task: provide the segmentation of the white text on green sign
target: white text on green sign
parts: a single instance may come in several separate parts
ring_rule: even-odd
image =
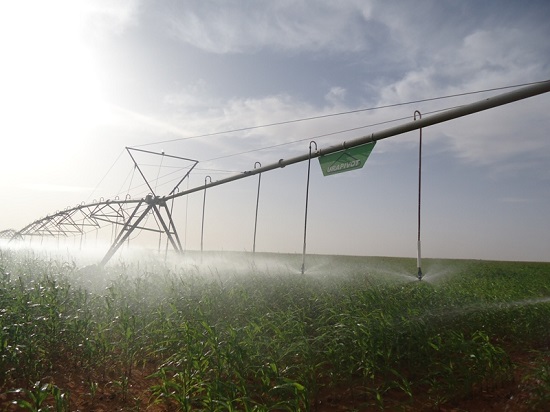
[[[319,161],[324,176],[326,176],[362,168],[366,162],[375,145],[376,142],[372,142],[326,155],[320,156]]]

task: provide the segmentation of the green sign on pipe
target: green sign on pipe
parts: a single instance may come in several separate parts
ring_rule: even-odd
[[[319,156],[319,162],[324,176],[345,172],[362,168],[367,160],[374,147],[376,142],[373,142],[347,149],[326,155]]]

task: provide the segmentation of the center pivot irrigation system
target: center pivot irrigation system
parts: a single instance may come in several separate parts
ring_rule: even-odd
[[[128,153],[151,193],[140,199],[120,199],[96,201],[63,210],[35,221],[18,231],[6,230],[0,233],[0,237],[12,241],[34,236],[68,237],[70,235],[79,235],[83,236],[87,231],[98,229],[106,224],[112,224],[112,244],[100,263],[101,266],[105,265],[136,229],[156,232],[165,235],[176,252],[183,253],[183,248],[172,217],[172,208],[174,199],[203,190],[206,196],[206,189],[256,175],[260,178],[262,173],[304,161],[310,162],[312,158],[328,159],[328,155],[340,153],[339,158],[352,156],[354,161],[344,161],[345,165],[332,170],[338,172],[363,166],[364,162],[357,163],[356,158],[351,155],[350,149],[369,144],[373,145],[376,141],[420,129],[418,220],[418,252],[417,257],[418,279],[422,279],[420,243],[420,201],[422,128],[465,116],[545,93],[550,92],[550,80],[536,83],[486,99],[428,116],[422,117],[417,110],[414,114],[414,120],[410,122],[324,148],[312,150],[312,143],[308,153],[288,159],[281,159],[274,163],[262,166],[257,162],[251,170],[216,181],[205,179],[204,185],[180,191],[180,184],[187,178],[199,162],[195,160],[132,148],[127,148]],[[133,156],[139,152],[177,159],[188,163],[185,174],[167,195],[158,196]],[[151,214],[157,224],[155,229],[144,224],[144,219]],[[304,259],[306,250],[307,206],[307,192],[306,195],[306,225],[304,229]],[[308,185],[309,183],[309,164],[308,166]],[[305,269],[302,263],[302,274]]]

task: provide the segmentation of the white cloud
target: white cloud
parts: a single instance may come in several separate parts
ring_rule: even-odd
[[[184,125],[196,135],[265,125],[313,115],[318,113],[314,107],[285,94],[255,98],[235,98],[225,101],[219,100],[207,111],[197,111],[187,105],[188,101],[196,99],[191,95],[186,94],[182,100],[173,95],[168,101],[173,105],[171,123]],[[253,149],[269,145],[295,140],[300,129],[306,128],[295,124],[291,127],[285,126],[263,128],[247,131],[243,131],[223,135],[223,139],[213,137],[201,139],[201,143],[216,146],[216,150],[223,154],[229,151],[238,151],[244,149]],[[292,134],[287,133],[292,129]]]
[[[540,56],[541,46],[537,31],[496,25],[492,27],[474,28],[451,40],[447,47],[441,47],[441,41],[436,39],[435,43],[440,46],[434,48],[432,53],[419,47],[413,47],[412,58],[416,63],[397,81],[382,88],[378,104],[391,104],[456,94],[542,80],[546,77],[545,59]],[[506,161],[508,170],[513,162],[515,169],[530,159],[543,157],[550,162],[550,149],[544,128],[536,125],[545,117],[545,103],[549,99],[541,96],[540,100],[512,103],[504,108],[494,109],[463,119],[437,126],[436,138],[451,140],[447,143],[454,149],[455,155],[465,161],[487,165]],[[422,113],[477,101],[506,91],[496,91],[490,93],[416,104]],[[392,26],[395,36],[406,38],[406,44],[427,44],[422,30],[404,22]],[[399,111],[412,113],[413,108],[408,106]],[[401,20],[407,19],[407,14],[401,14]],[[448,37],[445,32],[442,37]]]
[[[207,110],[211,107],[216,106],[220,103],[218,98],[214,97],[211,92],[209,83],[201,78],[186,86],[181,88],[176,92],[170,93],[164,96],[163,103],[169,107],[187,111]]]
[[[344,102],[346,97],[347,91],[346,89],[338,86],[332,87],[325,96],[325,100],[334,106],[340,105]]]
[[[119,34],[125,31],[129,27],[138,24],[140,13],[140,0],[119,0],[115,1],[105,0],[80,0],[83,12],[83,18],[86,24],[86,30],[97,36],[101,36],[107,33],[112,33]]]
[[[550,96],[540,96],[517,102],[498,108],[492,109],[485,112],[470,116],[462,121],[452,124],[447,128],[458,157],[480,164],[489,164],[502,163],[502,167],[497,170],[508,171],[515,169],[529,167],[536,168],[543,166],[544,162],[550,162],[550,142],[548,141],[546,125],[541,121],[545,116],[543,108],[548,104]]]
[[[370,4],[359,1],[349,1],[341,2],[302,0],[295,1],[250,2],[244,7],[242,3],[228,6],[226,2],[187,2],[178,13],[172,13],[166,16],[173,35],[182,41],[200,49],[213,53],[236,53],[251,52],[266,48],[288,51],[313,50],[334,51],[362,51],[368,46],[363,33],[366,22],[370,17]]]

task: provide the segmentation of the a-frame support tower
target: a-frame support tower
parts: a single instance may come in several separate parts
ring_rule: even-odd
[[[140,200],[124,222],[122,228],[116,237],[110,248],[100,263],[100,266],[104,266],[124,243],[136,229],[160,233],[164,233],[172,246],[177,253],[183,253],[183,248],[173,220],[171,211],[167,204],[166,196],[161,197],[156,195],[155,191],[138,163],[132,153],[134,151],[152,155],[164,156],[175,159],[190,162],[187,172],[184,175],[172,189],[168,196],[174,195],[179,189],[180,184],[187,178],[198,162],[195,160],[171,155],[167,155],[163,152],[159,153],[133,148],[126,147],[127,151],[132,159],[134,166],[139,172],[151,192],[152,193]],[[143,222],[144,218],[151,212],[157,223],[157,228],[147,227]]]

